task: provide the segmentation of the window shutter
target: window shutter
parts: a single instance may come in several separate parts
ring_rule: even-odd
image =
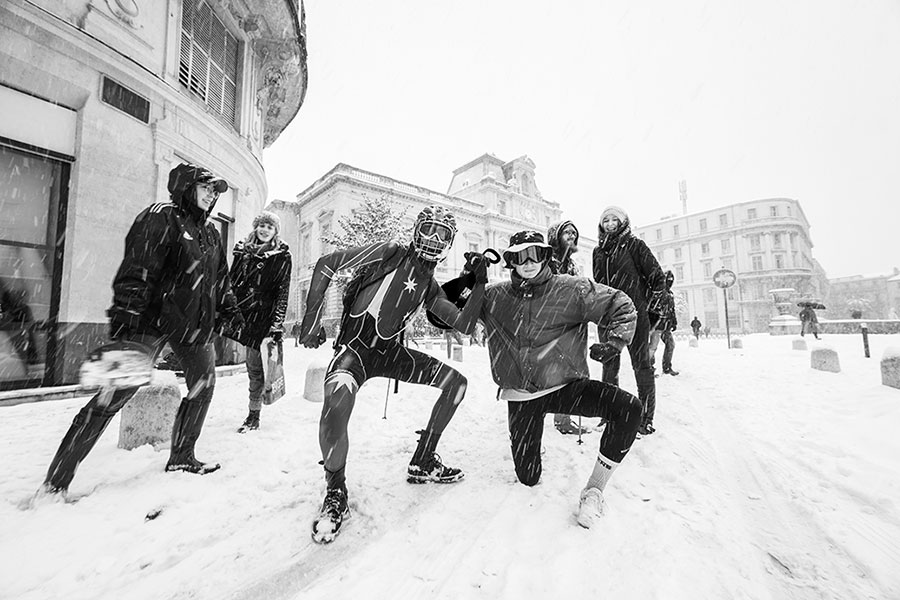
[[[237,84],[240,78],[241,44],[227,29],[208,4],[202,0],[184,0],[183,5],[180,60],[178,77],[181,85],[207,105],[218,119],[234,128],[237,123]]]

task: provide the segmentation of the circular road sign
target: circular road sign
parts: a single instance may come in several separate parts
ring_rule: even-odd
[[[713,281],[716,286],[724,289],[730,287],[735,284],[737,278],[735,273],[728,269],[719,269],[713,276]]]

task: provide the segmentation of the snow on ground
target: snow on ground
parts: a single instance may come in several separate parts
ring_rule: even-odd
[[[350,427],[351,447],[347,471],[352,515],[340,537],[329,547],[312,544],[308,530],[325,491],[316,434],[320,406],[301,398],[306,365],[327,360],[330,351],[287,347],[288,396],[263,411],[261,431],[245,435],[234,433],[246,414],[246,376],[220,377],[211,411],[198,446],[198,458],[222,462],[223,470],[205,477],[162,472],[168,453],[145,446],[132,451],[117,450],[118,417],[83,464],[70,489],[77,503],[42,503],[29,511],[17,508],[37,488],[64,432],[85,398],[0,408],[0,598],[254,599],[375,598],[509,599],[574,597],[695,599],[700,598],[900,598],[900,391],[880,385],[879,359],[888,346],[900,347],[900,336],[871,336],[872,358],[865,359],[859,336],[828,336],[820,343],[838,350],[843,371],[838,374],[810,370],[808,352],[791,350],[791,338],[755,335],[744,338],[744,350],[728,350],[724,340],[701,340],[698,349],[680,341],[674,360],[682,375],[658,379],[657,434],[638,441],[607,488],[608,514],[594,530],[581,529],[573,515],[597,451],[599,432],[586,436],[584,445],[557,433],[546,418],[543,482],[531,489],[516,482],[508,446],[505,404],[496,400],[484,348],[467,348],[460,368],[470,381],[468,394],[438,447],[446,463],[464,468],[467,478],[459,484],[414,486],[405,483],[405,469],[437,391],[401,383],[399,395],[389,394],[385,420],[386,380],[375,379],[361,389]],[[626,357],[621,375],[624,388],[636,390]]]

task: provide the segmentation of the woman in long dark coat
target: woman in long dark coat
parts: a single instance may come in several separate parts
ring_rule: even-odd
[[[649,339],[651,330],[658,320],[661,306],[665,293],[665,277],[657,260],[644,242],[632,234],[629,219],[624,210],[614,205],[605,209],[601,215],[599,227],[598,245],[593,252],[593,273],[595,281],[624,291],[632,300],[638,315],[635,335],[628,347],[639,396],[644,408],[644,413],[639,433],[643,435],[652,434],[655,430],[653,423],[655,412],[655,381],[649,353]],[[617,386],[621,358],[617,355],[603,364],[603,381]]]
[[[284,332],[283,326],[288,300],[291,271],[291,257],[288,246],[279,238],[280,218],[274,213],[264,211],[253,220],[253,231],[233,248],[234,258],[230,273],[232,288],[237,299],[238,307],[244,318],[244,325],[234,338],[246,347],[246,364],[249,381],[249,414],[237,432],[243,433],[259,428],[264,379],[261,345],[264,339],[270,337],[280,342]]]

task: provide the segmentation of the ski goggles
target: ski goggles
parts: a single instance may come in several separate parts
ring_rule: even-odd
[[[444,242],[452,241],[453,235],[452,230],[444,224],[432,221],[427,221],[420,224],[418,228],[418,231],[421,236],[425,238],[430,238],[435,237]]]
[[[537,263],[543,262],[549,258],[551,250],[545,247],[534,245],[525,248],[516,252],[504,252],[504,258],[512,265],[523,265],[530,261]]]

